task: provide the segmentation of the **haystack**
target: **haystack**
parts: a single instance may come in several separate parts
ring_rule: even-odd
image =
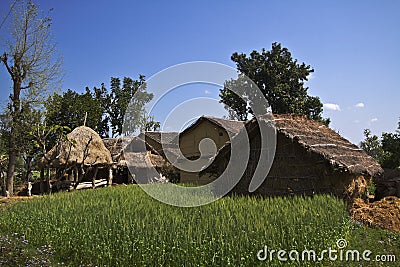
[[[353,203],[350,207],[350,214],[353,219],[365,225],[370,226],[380,227],[380,228],[398,232],[400,233],[400,199],[394,196],[390,196],[382,199],[378,201],[371,203],[367,203],[363,200],[359,198],[354,199]]]
[[[66,139],[55,146],[40,160],[39,167],[44,168],[44,167],[57,168],[68,168],[78,164],[82,164],[85,166],[93,166],[95,165],[103,167],[112,164],[112,160],[110,152],[105,146],[101,138],[95,131],[88,127],[84,126],[76,127],[71,133],[68,134]]]
[[[41,188],[40,191],[57,191],[63,188],[69,189],[73,188],[78,189],[78,185],[84,181],[91,181],[91,187],[94,188],[100,184],[111,185],[113,179],[111,170],[112,160],[110,152],[106,148],[99,135],[93,130],[85,126],[81,126],[76,128],[66,136],[66,140],[62,141],[52,148],[37,164],[41,170],[41,181],[47,180],[45,188]],[[50,169],[56,169],[56,182],[54,187],[50,179],[51,173]],[[47,169],[47,174],[45,179],[45,169]],[[90,185],[84,187],[90,187]]]

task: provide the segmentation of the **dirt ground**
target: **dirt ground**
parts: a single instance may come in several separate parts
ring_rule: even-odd
[[[352,218],[356,221],[360,222],[365,225],[370,226],[376,226],[385,229],[393,231],[400,232],[400,198],[389,196],[377,201],[370,203],[366,203],[363,199],[359,198],[354,199],[353,203],[350,207],[350,214]]]
[[[17,202],[22,201],[26,201],[33,198],[34,197],[39,197],[37,196],[28,197],[26,196],[14,196],[12,197],[8,197],[10,198],[4,197],[0,197],[0,206]]]

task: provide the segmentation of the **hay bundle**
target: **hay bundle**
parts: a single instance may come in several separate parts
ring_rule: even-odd
[[[39,163],[39,167],[49,167],[54,168],[69,167],[78,164],[82,164],[85,166],[91,166],[95,165],[100,166],[105,166],[113,163],[110,152],[105,146],[101,138],[95,131],[88,127],[84,126],[76,127],[71,133],[68,134],[66,139],[55,146],[43,157]]]
[[[350,209],[350,213],[353,219],[365,225],[370,226],[376,226],[381,228],[390,230],[400,232],[400,199],[395,197],[386,197],[381,200],[371,203],[367,203],[359,198],[355,199]]]

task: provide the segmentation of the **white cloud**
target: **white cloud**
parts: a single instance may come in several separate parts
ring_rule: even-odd
[[[315,77],[316,76],[312,73],[310,73],[307,77],[308,80],[314,79]]]
[[[372,118],[370,121],[371,123],[379,121],[378,120],[378,118]]]
[[[211,94],[211,92],[210,91],[206,89],[204,92],[206,94]]]
[[[357,108],[364,108],[365,106],[365,104],[361,102],[359,103],[358,103],[354,106]]]
[[[335,111],[339,111],[341,110],[339,105],[338,104],[326,103],[323,105],[325,109]]]

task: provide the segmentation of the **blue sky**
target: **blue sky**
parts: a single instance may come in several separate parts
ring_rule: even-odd
[[[316,70],[308,83],[310,94],[319,96],[325,105],[324,115],[332,120],[331,127],[353,142],[358,144],[362,137],[363,129],[370,128],[376,134],[395,131],[400,114],[400,82],[398,78],[400,71],[400,15],[400,1],[203,1],[82,1],[63,1],[41,0],[37,1],[43,10],[54,8],[52,13],[54,38],[58,44],[58,51],[64,58],[65,75],[62,88],[83,91],[85,87],[99,86],[103,82],[109,85],[110,78],[127,76],[135,78],[140,74],[151,76],[167,67],[180,63],[197,60],[218,62],[234,67],[230,57],[234,51],[248,53],[253,50],[270,49],[272,42],[280,42],[292,52],[293,57],[312,66]],[[10,81],[2,65],[0,69],[0,96],[4,103],[10,92]],[[196,96],[217,97],[218,90],[210,90],[195,86],[184,92],[187,98]],[[0,19],[4,18],[14,0],[0,0]],[[7,26],[0,28],[0,37],[5,34]]]

